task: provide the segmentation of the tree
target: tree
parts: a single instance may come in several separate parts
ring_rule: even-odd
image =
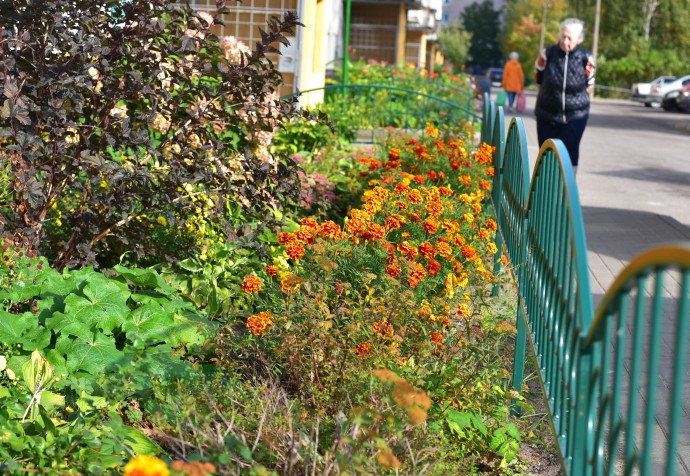
[[[440,48],[446,58],[452,63],[454,71],[457,73],[461,71],[463,66],[467,61],[472,35],[462,29],[459,23],[454,23],[441,29],[438,35],[438,40]]]
[[[2,3],[0,19],[0,83],[0,162],[9,168],[11,203],[0,205],[0,232],[28,250],[50,257],[58,268],[80,264],[113,264],[122,255],[174,260],[198,247],[213,222],[220,234],[210,238],[216,240],[239,234],[230,217],[270,221],[272,208],[279,208],[284,197],[297,192],[295,163],[270,156],[265,149],[274,128],[295,113],[295,102],[280,100],[277,92],[282,78],[265,54],[278,51],[272,44],[285,43],[298,24],[295,13],[287,13],[282,21],[273,18],[253,52],[232,38],[218,38],[212,33],[226,7],[218,0],[215,15],[175,6],[170,0],[81,0],[55,0],[40,2],[16,0]]]
[[[526,74],[526,79],[529,80],[534,69],[534,62],[538,53],[542,30],[544,34],[544,45],[547,46],[558,41],[559,23],[565,18],[566,4],[565,0],[514,0],[507,3],[505,9],[505,26],[503,40],[503,53],[507,56],[510,52],[515,51],[519,53],[519,59]],[[546,17],[546,22],[542,26],[542,20]]]
[[[463,29],[471,34],[471,43],[469,49],[469,60],[473,63],[482,67],[488,67],[500,65],[503,58],[499,43],[499,36],[501,32],[500,25],[500,11],[495,10],[491,0],[485,0],[481,3],[475,2],[464,9],[461,15],[461,21]]]

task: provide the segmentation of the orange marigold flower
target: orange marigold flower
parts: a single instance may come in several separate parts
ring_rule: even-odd
[[[429,333],[430,338],[433,342],[441,347],[445,346],[444,345],[444,334],[439,332],[435,332],[433,331]]]
[[[400,157],[400,150],[396,148],[391,148],[388,153],[388,155],[389,159],[394,160],[398,160]]]
[[[480,228],[480,229],[478,232],[478,237],[483,240],[486,240],[491,238],[491,235],[489,231],[485,228]]]
[[[297,260],[301,259],[304,255],[306,251],[304,247],[301,243],[295,241],[287,244],[285,249],[286,253],[289,258]]]
[[[415,251],[415,247],[408,242],[407,241],[403,241],[397,245],[397,249],[400,253],[404,255],[408,255],[414,251]]]
[[[450,196],[453,194],[453,190],[450,187],[442,186],[438,188],[440,189],[439,190],[440,194],[444,196]]]
[[[418,213],[411,212],[407,214],[407,220],[413,223],[419,223],[421,220],[421,218]]]
[[[509,263],[509,260],[507,256],[506,255],[502,255],[500,259],[501,264],[506,265]]]
[[[242,288],[245,292],[249,293],[253,293],[258,292],[262,289],[262,280],[258,277],[253,275],[245,276],[242,282]]]
[[[359,344],[355,347],[355,351],[358,356],[362,359],[366,358],[370,352],[372,347],[370,343],[368,342],[364,342]]]
[[[423,203],[423,198],[420,192],[420,191],[415,189],[411,191],[407,194],[407,198],[411,203],[415,204],[419,204]]]
[[[385,219],[385,224],[387,228],[392,229],[397,229],[401,228],[402,224],[401,220],[399,215],[391,215]]]
[[[428,232],[426,233],[432,234],[436,233],[438,230],[439,225],[438,221],[432,218],[425,219],[422,225],[423,229]]]
[[[436,250],[435,250],[433,245],[429,242],[423,242],[418,248],[419,254],[425,258],[430,259],[434,257],[436,253]]]
[[[312,244],[315,240],[318,233],[318,228],[309,226],[302,225],[298,230],[296,234],[297,239],[303,243]]]
[[[272,277],[278,274],[279,270],[279,269],[277,266],[273,265],[266,265],[265,268],[265,273]]]
[[[329,220],[323,223],[321,227],[320,234],[328,237],[335,238],[340,232],[340,226],[334,222]]]
[[[355,218],[348,220],[345,229],[348,233],[355,235],[360,235],[364,233],[367,229],[367,225],[365,221],[359,218]]]
[[[413,177],[413,181],[414,181],[417,183],[423,183],[427,180],[426,179],[423,175],[419,174],[417,174]]]
[[[448,220],[449,219],[446,219],[442,220],[441,225],[446,231],[451,232],[456,232],[460,230],[460,224],[454,221]]]
[[[396,262],[398,261],[394,261],[390,263],[385,267],[386,273],[392,277],[396,277],[400,274],[401,270],[401,266]]]
[[[428,274],[434,277],[437,276],[438,272],[441,270],[441,266],[439,262],[431,258],[428,262],[427,267]]]
[[[480,187],[485,190],[490,190],[491,188],[491,183],[488,181],[484,179],[482,179],[480,183]]]
[[[460,166],[460,164],[458,160],[454,159],[452,159],[450,163],[450,167],[454,170],[457,170]]]
[[[489,167],[487,170],[487,176],[492,177],[494,177],[495,173],[495,171],[494,167]]]
[[[451,256],[453,252],[451,247],[450,244],[445,241],[438,240],[436,244],[436,251],[438,255],[443,257],[447,259]]]
[[[405,144],[408,145],[413,145],[418,144],[418,140],[414,138],[412,138]]]
[[[418,281],[421,281],[427,275],[427,271],[425,269],[420,263],[416,263],[415,267],[410,273],[410,277]]]
[[[396,201],[394,204],[395,207],[398,208],[403,211],[407,210],[408,206],[408,204],[402,201]]]
[[[432,181],[437,179],[438,178],[438,174],[435,171],[431,170],[427,172],[427,178]]]
[[[420,154],[426,151],[426,146],[425,145],[421,145],[417,144],[413,149],[415,153]]]
[[[444,208],[442,204],[436,201],[431,201],[426,204],[424,208],[427,213],[432,217],[437,218],[444,212]]]
[[[468,186],[471,185],[472,181],[472,177],[469,175],[466,175],[458,177],[459,181],[463,183]]]
[[[393,329],[392,325],[385,320],[381,320],[373,324],[373,329],[380,334],[385,337],[390,337],[393,333]]]
[[[296,238],[295,234],[288,232],[279,232],[277,237],[279,245],[280,244],[286,244],[296,239]]]
[[[313,228],[318,230],[320,228],[318,222],[314,219],[309,217],[305,217],[301,219],[300,224],[307,227]]]
[[[482,209],[482,207],[480,203],[475,203],[471,205],[473,206],[472,207],[476,214],[477,214],[481,213]]]
[[[466,259],[471,260],[477,257],[478,255],[477,251],[476,251],[472,245],[467,245],[462,247],[461,251],[463,255]]]
[[[395,185],[394,190],[393,190],[395,194],[401,195],[407,193],[409,190],[409,185],[403,182],[399,182]]]
[[[439,133],[439,129],[436,128],[430,125],[429,124],[426,128],[426,134],[430,137],[434,138],[438,137]]]
[[[498,228],[497,225],[496,221],[492,219],[488,219],[486,223],[486,228],[490,230],[491,231],[496,232]]]
[[[247,319],[246,326],[251,333],[255,335],[260,335],[268,331],[272,325],[273,321],[270,315],[266,312],[261,312],[251,316]]]
[[[445,145],[442,141],[438,140],[435,140],[434,143],[438,149],[442,151],[445,149]]]
[[[131,459],[124,468],[123,476],[169,476],[170,472],[165,462],[156,457],[147,455],[138,455]]]
[[[382,240],[385,235],[385,228],[377,223],[370,222],[366,234],[365,239],[376,240]]]
[[[465,245],[466,244],[466,240],[462,235],[458,234],[453,237],[453,241],[457,247],[458,246],[461,247]]]

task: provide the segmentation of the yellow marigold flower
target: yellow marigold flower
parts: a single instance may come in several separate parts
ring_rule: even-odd
[[[458,305],[458,308],[456,312],[456,315],[464,319],[469,319],[471,315],[468,304],[462,303]]]
[[[491,242],[489,243],[487,243],[487,248],[490,254],[496,254],[498,251],[498,249],[495,243]]]
[[[247,275],[243,280],[242,284],[242,288],[245,292],[250,293],[259,292],[262,287],[262,281],[259,277],[252,275]]]
[[[449,258],[452,254],[453,252],[451,246],[445,241],[438,241],[436,244],[436,252],[441,256],[444,258]]]
[[[301,283],[299,278],[295,275],[291,273],[286,273],[282,276],[280,287],[281,287],[281,291],[287,294],[293,294],[299,291]]]
[[[473,223],[474,221],[474,215],[471,213],[467,213],[463,215],[463,221],[465,221],[468,223]]]
[[[430,125],[427,125],[426,132],[428,136],[434,138],[438,137],[439,133],[439,129],[436,128]]]
[[[158,218],[157,216],[156,222],[162,226],[164,226],[164,227],[168,225],[168,223],[165,217],[161,216],[159,216]]]
[[[106,188],[108,186],[107,181],[103,180],[101,180],[100,185],[101,188]]]
[[[168,467],[163,461],[156,457],[147,455],[138,455],[131,459],[124,468],[123,476],[169,476],[170,474]]]
[[[55,220],[55,224],[59,227],[63,226],[62,225],[62,222],[60,218],[58,218]]]

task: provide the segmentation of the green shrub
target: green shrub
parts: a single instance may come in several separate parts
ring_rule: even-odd
[[[273,18],[254,52],[213,35],[218,19],[166,1],[84,1],[57,0],[50,2],[7,2],[0,18],[2,71],[0,144],[11,160],[12,196],[0,223],[0,232],[15,236],[24,246],[48,257],[57,268],[79,264],[113,266],[125,252],[132,262],[149,255],[160,261],[182,258],[197,245],[194,231],[185,231],[199,205],[192,199],[204,195],[211,203],[205,210],[205,220],[220,229],[240,233],[241,226],[226,219],[227,202],[241,207],[245,216],[272,223],[268,209],[280,208],[284,199],[296,193],[296,167],[289,159],[272,157],[265,148],[272,132],[282,121],[295,115],[294,101],[279,100],[277,92],[282,76],[265,56],[299,24],[294,13],[286,13],[283,21]],[[181,244],[176,247],[159,246],[158,241]],[[217,14],[225,11],[224,2],[219,1]]]

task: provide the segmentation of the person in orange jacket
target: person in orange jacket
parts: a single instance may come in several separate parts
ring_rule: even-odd
[[[504,66],[502,85],[508,96],[508,100],[509,106],[508,111],[512,113],[515,100],[518,93],[524,90],[524,73],[521,65],[518,60],[519,56],[517,52],[511,52],[509,56],[509,61]]]

